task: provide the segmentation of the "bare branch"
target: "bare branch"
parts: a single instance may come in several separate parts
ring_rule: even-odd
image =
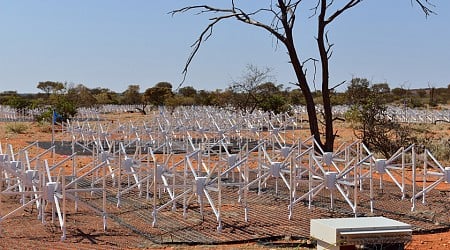
[[[326,126],[326,123],[322,120],[320,119],[318,120],[321,125]],[[321,113],[322,117],[324,115],[322,111]],[[325,133],[323,132],[320,134],[325,135]]]
[[[267,31],[271,34],[276,37],[276,39],[284,43],[286,39],[283,34],[279,33],[278,21],[281,20],[279,16],[276,12],[271,9],[259,9],[255,12],[247,13],[241,9],[235,6],[234,1],[230,1],[232,5],[230,9],[225,9],[217,8],[206,5],[201,5],[189,6],[169,12],[172,16],[179,13],[183,13],[191,11],[197,11],[196,14],[198,15],[202,14],[209,13],[217,14],[217,16],[210,18],[210,23],[203,30],[200,34],[198,38],[191,46],[193,48],[191,53],[188,58],[184,68],[182,72],[183,76],[183,79],[177,89],[182,86],[185,81],[188,69],[193,59],[198,52],[203,42],[207,40],[212,34],[214,26],[220,22],[226,19],[230,19],[235,18],[239,21],[248,24],[259,27]],[[263,11],[274,13],[276,16],[277,21],[271,25],[264,24],[252,18],[254,16]]]
[[[168,12],[173,16],[179,13],[184,13],[193,10],[198,10],[200,11],[196,13],[197,15],[200,14],[211,12],[218,13],[224,13],[229,12],[227,13],[232,13],[233,11],[229,9],[221,9],[213,7],[206,5],[193,5],[195,6],[190,6],[184,7],[180,9],[175,10]]]
[[[295,15],[297,8],[301,1],[301,0],[288,5],[289,6],[288,9],[289,7],[290,16],[288,20],[289,25],[290,27],[294,27],[295,19]]]
[[[314,69],[313,78],[313,82],[315,91],[317,91],[315,83],[316,83],[316,80],[317,68],[316,64],[319,60],[311,57],[307,59],[302,62],[302,65],[304,65],[309,62],[312,61],[313,63]],[[307,68],[305,68],[305,77],[307,74]]]
[[[342,85],[348,81],[343,80],[345,81],[343,81],[340,83],[331,88],[330,89],[330,90],[334,90],[338,87]]]
[[[333,138],[339,137],[338,132],[340,130],[336,130],[333,136],[335,137]],[[345,122],[345,120],[342,121]]]
[[[334,0],[332,0],[327,4],[326,8],[328,8],[332,6],[334,2]]]
[[[316,6],[310,9],[310,10],[314,12],[307,18],[311,18],[317,15],[317,12],[319,8],[320,2],[320,0],[317,0],[317,2]]]
[[[314,63],[318,61],[317,59],[311,57],[307,59],[302,62],[302,66],[303,65],[309,62],[309,61],[313,61]]]
[[[335,117],[331,120],[336,121],[340,121],[345,122],[345,119],[340,117]]]
[[[325,21],[325,25],[327,25],[329,23],[330,23],[336,18],[347,10],[355,6],[361,2],[363,0],[351,0],[347,2],[347,3],[343,8],[339,9],[335,12]],[[327,9],[329,6],[328,4]],[[330,3],[331,4],[333,1]]]
[[[420,6],[426,17],[430,15],[431,14],[436,14],[433,10],[426,6],[427,5],[432,6],[430,7],[435,7],[435,5],[430,2],[432,1],[428,0],[423,0],[426,2],[424,2],[421,0],[414,0],[419,6]],[[411,1],[411,5],[413,1],[413,0],[412,0]]]
[[[267,31],[271,34],[275,36],[276,38],[282,42],[285,42],[286,39],[285,39],[284,35],[279,33],[278,30],[279,29],[275,27],[275,28],[266,24],[260,22],[251,18],[251,15],[253,15],[253,12],[252,14],[248,14],[244,12],[239,12],[241,13],[235,13],[234,15],[239,21],[259,27]]]
[[[328,35],[328,31],[326,31],[325,34],[325,40],[327,45],[326,54],[327,54],[327,58],[330,59],[333,53],[332,50],[331,50],[334,45],[335,44],[330,43],[329,40]]]
[[[200,47],[203,41],[207,41],[208,39],[212,34],[215,23],[216,24],[222,20],[228,18],[233,17],[233,15],[229,15],[227,16],[223,16],[216,18],[212,19],[213,21],[203,30],[198,38],[191,46],[193,49],[190,54],[188,58],[184,68],[182,72],[183,76],[183,80],[182,81],[176,89],[177,90],[180,88],[185,81],[187,75],[188,69],[193,59],[199,50]]]

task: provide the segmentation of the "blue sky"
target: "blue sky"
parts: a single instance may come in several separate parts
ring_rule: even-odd
[[[171,10],[195,3],[203,3],[225,5],[230,1],[130,0],[0,0],[0,91],[14,90],[23,93],[40,92],[36,87],[39,81],[58,81],[84,85],[90,88],[101,87],[122,93],[130,84],[140,84],[141,92],[161,81],[169,81],[175,88],[181,81],[183,67],[191,50],[190,46],[208,22],[207,16],[184,14],[172,16],[167,13]],[[412,5],[410,0],[366,0],[342,16],[329,28],[329,37],[334,46],[330,70],[332,83],[338,83],[356,77],[366,77],[374,83],[386,82],[392,87],[416,88],[435,87],[446,87],[450,82],[450,0],[434,0],[436,14],[426,18],[417,5]],[[237,22],[227,21],[216,27],[212,38],[205,43],[192,63],[184,85],[206,90],[225,89],[230,83],[243,75],[246,65],[252,64],[260,68],[270,67],[276,83],[291,87],[288,82],[296,82],[284,48],[276,45],[272,37],[263,31]],[[314,36],[315,19],[307,18],[311,12],[299,12],[295,32],[298,52],[301,58],[317,57]],[[241,1],[247,8],[254,9],[268,1]],[[312,7],[315,1],[304,1],[305,9]]]

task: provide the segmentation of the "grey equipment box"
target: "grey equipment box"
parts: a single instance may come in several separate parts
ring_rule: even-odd
[[[404,244],[412,240],[412,230],[411,225],[384,217],[357,217],[355,218],[342,218],[320,219],[312,219],[310,226],[310,236],[317,240],[317,249],[332,249],[330,250],[365,248],[370,249],[374,246],[395,246],[394,249],[403,249]]]

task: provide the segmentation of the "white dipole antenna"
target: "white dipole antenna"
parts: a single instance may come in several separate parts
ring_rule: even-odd
[[[422,197],[422,203],[425,204],[426,200],[425,198],[427,193],[436,188],[439,184],[444,183],[450,186],[450,167],[443,167],[440,163],[431,153],[428,149],[425,149],[423,156],[423,171],[422,175],[423,181],[423,186],[421,191],[413,195],[411,199],[413,204],[411,210],[414,211],[415,209],[415,200]],[[413,184],[413,188],[415,188],[416,184]],[[431,184],[427,185],[428,182],[432,182]],[[416,174],[414,169],[414,178]]]

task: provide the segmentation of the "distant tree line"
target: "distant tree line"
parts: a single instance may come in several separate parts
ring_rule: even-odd
[[[127,89],[120,93],[115,92],[107,88],[89,88],[81,84],[70,84],[50,81],[40,82],[36,85],[42,92],[34,94],[25,94],[14,91],[5,91],[0,93],[0,104],[20,109],[46,108],[55,110],[65,118],[75,115],[78,107],[94,107],[107,104],[126,104],[136,105],[138,111],[144,114],[147,107],[165,106],[171,108],[179,106],[191,106],[196,105],[228,108],[243,112],[252,112],[256,110],[270,111],[277,113],[288,111],[291,105],[305,105],[306,101],[301,92],[298,88],[292,89],[281,84],[274,83],[270,78],[270,69],[259,69],[255,66],[249,65],[241,79],[232,82],[226,89],[208,90],[198,90],[191,86],[186,86],[174,91],[172,84],[168,82],[158,82],[154,86],[142,91],[139,84],[128,85]],[[345,92],[332,91],[331,98],[332,105],[352,105],[366,95],[369,90],[382,95],[383,104],[395,104],[404,107],[434,107],[440,104],[450,104],[450,84],[445,88],[408,89],[400,87],[391,89],[387,83],[380,83],[370,84],[367,79],[353,78]],[[321,104],[321,91],[316,91],[312,94],[316,98],[316,103]]]

